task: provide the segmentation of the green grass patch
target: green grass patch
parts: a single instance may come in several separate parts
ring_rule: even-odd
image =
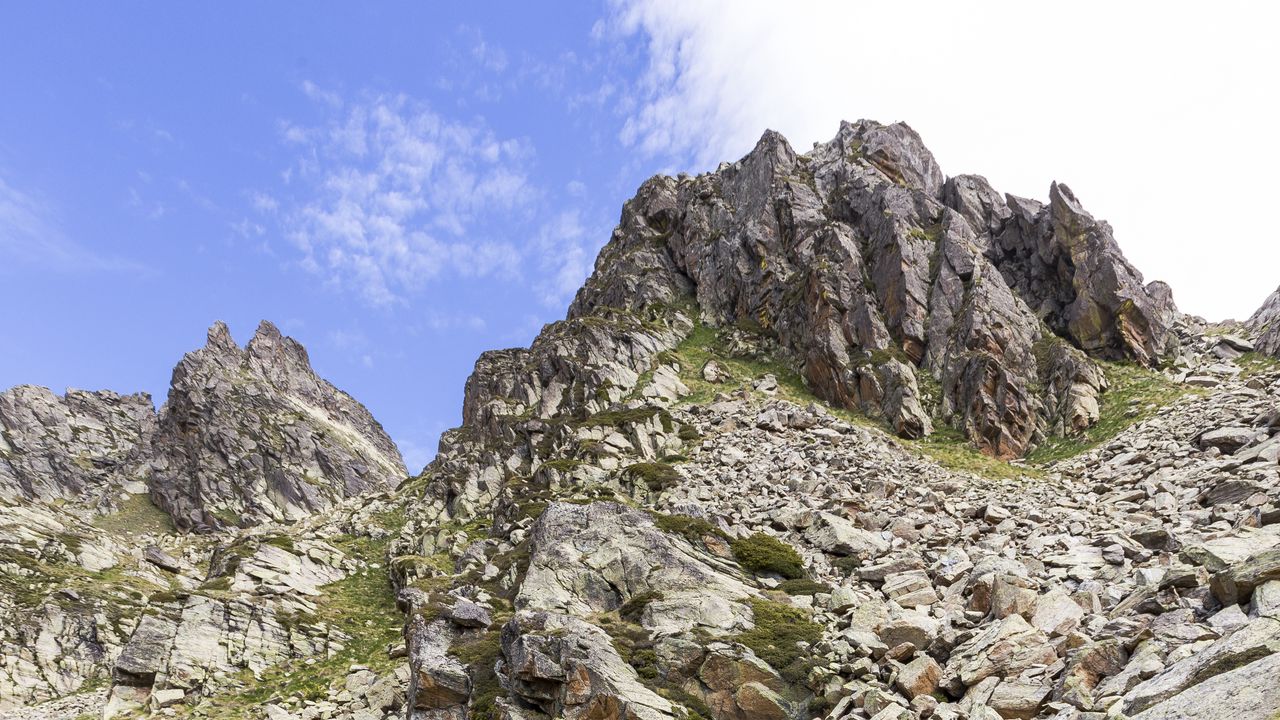
[[[618,612],[620,617],[628,622],[637,623],[642,616],[645,609],[651,602],[663,600],[664,596],[662,592],[652,590],[637,594],[632,597],[619,608]]]
[[[777,589],[789,595],[807,595],[828,594],[832,592],[832,587],[828,584],[819,582],[808,578],[798,578],[783,581]]]
[[[629,465],[623,471],[623,475],[632,481],[643,483],[651,492],[659,492],[677,486],[683,479],[679,472],[670,464],[661,462],[646,462]]]
[[[736,640],[749,648],[761,659],[777,670],[782,677],[792,683],[802,683],[817,660],[813,658],[810,650],[822,637],[822,626],[812,621],[807,613],[801,609],[783,603],[760,599],[751,599],[749,603],[753,612],[755,628],[737,635]],[[802,649],[801,643],[807,644]]]
[[[449,648],[448,654],[456,658],[461,662],[469,666],[486,665],[491,668],[498,658],[501,652],[500,641],[501,633],[499,628],[477,633],[471,637],[457,642]]]
[[[655,525],[664,532],[680,535],[696,546],[704,543],[704,537],[711,536],[728,540],[728,536],[722,531],[707,520],[684,515],[672,515],[653,513]]]
[[[747,537],[733,540],[730,545],[734,557],[743,568],[757,574],[776,574],[788,579],[798,579],[806,576],[802,559],[792,546],[765,533],[756,533]]]
[[[1260,375],[1267,375],[1280,372],[1280,360],[1256,351],[1245,353],[1235,361],[1241,368],[1240,378],[1245,379]]]
[[[1027,462],[1043,465],[1075,456],[1088,451],[1110,440],[1129,427],[1152,418],[1163,408],[1182,398],[1200,391],[1175,382],[1163,374],[1134,364],[1099,361],[1108,382],[1108,390],[1101,396],[1099,421],[1079,436],[1049,438],[1027,456]]]
[[[132,495],[120,502],[117,512],[95,518],[94,525],[99,528],[118,535],[128,535],[148,533],[165,534],[176,532],[170,516],[155,505],[147,494]]]
[[[729,393],[741,388],[752,390],[752,381],[768,374],[773,374],[778,382],[778,397],[803,405],[817,399],[805,385],[801,375],[788,364],[775,358],[751,358],[731,356],[717,329],[699,323],[690,334],[672,353],[679,364],[681,381],[691,390],[690,394],[681,398],[680,403],[685,405],[710,403],[718,393]],[[703,378],[703,367],[710,360],[716,360],[739,385],[732,381],[720,384],[710,383]]]
[[[607,411],[596,413],[574,423],[578,427],[588,428],[595,427],[607,427],[620,428],[630,424],[646,423],[658,416],[665,432],[671,432],[674,428],[674,422],[670,414],[664,409],[652,406],[645,407]]]
[[[912,448],[939,465],[952,471],[966,472],[993,479],[1016,479],[1026,477],[1044,477],[1044,472],[1038,469],[1014,464],[985,454],[978,450],[960,430],[938,423],[930,436],[916,441],[901,441],[907,446]]]
[[[179,713],[188,712],[213,720],[231,720],[250,716],[252,709],[288,698],[317,701],[326,700],[331,683],[340,685],[351,664],[361,664],[380,674],[392,673],[398,661],[388,658],[387,645],[400,642],[403,618],[395,606],[395,598],[385,570],[366,568],[339,581],[322,587],[323,595],[316,599],[316,613],[293,618],[295,624],[325,623],[351,636],[343,649],[329,656],[319,655],[309,658],[292,658],[266,669],[257,680],[247,669],[238,675],[236,683],[195,706],[178,706]],[[339,536],[331,542],[346,553],[370,562],[382,562],[387,541],[363,537]]]

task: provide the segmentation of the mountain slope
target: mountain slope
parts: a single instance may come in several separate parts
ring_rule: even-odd
[[[350,517],[376,511],[375,494],[388,492],[406,476],[398,450],[363,406],[313,373],[304,348],[265,321],[245,349],[238,348],[221,322],[210,329],[207,347],[187,355],[175,369],[168,402],[157,414],[148,396],[72,390],[60,398],[44,388],[20,386],[0,394],[0,683],[0,709],[102,686],[112,676],[127,688],[153,685],[155,676],[194,691],[212,675],[268,667],[284,657],[340,656],[346,646],[362,647],[336,628],[337,618],[318,586],[365,587],[369,563],[382,555],[368,548],[378,524]],[[360,599],[368,612],[395,612],[390,594]],[[315,614],[310,624],[295,623],[297,616]],[[125,692],[114,707],[131,707]]]
[[[1145,283],[1120,254],[1107,225],[1088,216],[1064,185],[1051,186],[1049,204],[998,195],[979,177],[946,178],[910,128],[860,121],[803,156],[770,132],[750,155],[704,176],[650,179],[632,200],[565,320],[547,325],[530,347],[484,352],[466,383],[462,425],[443,434],[435,461],[400,486],[344,499],[339,488],[370,465],[366,454],[336,451],[321,503],[270,492],[266,460],[295,468],[310,464],[312,446],[283,441],[250,455],[282,414],[301,424],[300,405],[336,413],[307,377],[305,358],[266,329],[243,351],[215,326],[207,347],[184,360],[151,445],[180,457],[158,494],[193,533],[118,534],[57,525],[56,513],[35,500],[0,506],[8,583],[25,607],[55,607],[111,641],[75,644],[87,631],[57,634],[52,655],[36,621],[6,635],[0,679],[24,688],[21,702],[84,689],[85,668],[112,667],[112,686],[58,701],[110,717],[434,720],[708,720],[1094,718],[1275,720],[1280,698],[1272,689],[1280,628],[1280,362],[1242,353],[1262,330],[1255,323],[1227,336],[1175,311],[1166,286]],[[368,449],[316,422],[324,447]],[[38,550],[60,574],[45,578],[19,553]],[[378,449],[375,428],[355,419],[343,425]],[[127,604],[105,624],[95,615]]]

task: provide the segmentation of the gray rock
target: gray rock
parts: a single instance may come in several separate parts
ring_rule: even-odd
[[[186,355],[174,370],[171,388],[153,442],[155,449],[150,486],[153,500],[170,514],[180,529],[207,529],[272,520],[295,521],[347,497],[393,488],[406,474],[400,454],[385,432],[362,405],[313,373],[305,348],[264,321],[244,350],[235,345],[225,325],[217,322],[209,331],[206,347]]]
[[[751,614],[742,601],[757,594],[720,561],[695,549],[683,539],[660,531],[648,514],[614,503],[571,504],[553,502],[535,523],[530,534],[531,555],[529,566],[515,603],[518,609],[553,611],[581,617],[617,609],[633,597],[649,597],[639,622],[655,632],[682,632],[697,627],[714,632],[727,632],[748,625]]]
[[[1274,681],[1280,674],[1280,655],[1274,654],[1226,671],[1194,686],[1190,691],[1177,694],[1143,711],[1131,716],[1134,720],[1214,720],[1227,717],[1237,720],[1273,720],[1280,711],[1280,684]]]
[[[101,500],[108,501],[128,483],[137,482],[156,424],[156,412],[148,394],[120,395],[110,391],[69,390],[61,398],[45,388],[26,385],[0,392],[0,500],[24,499],[70,501],[92,506]]]
[[[1254,439],[1256,431],[1247,427],[1225,427],[1206,432],[1200,438],[1199,443],[1202,448],[1214,447],[1228,454],[1233,453]]]
[[[1253,332],[1258,333],[1257,348],[1261,351],[1280,358],[1280,287],[1268,297],[1246,324]]]
[[[502,629],[502,651],[505,659],[504,676],[511,693],[527,706],[535,707],[548,716],[577,720],[632,717],[638,720],[662,720],[674,717],[675,706],[643,685],[632,668],[619,657],[608,635],[589,623],[568,616],[541,612],[521,611]]]
[[[888,551],[890,545],[878,534],[861,529],[848,520],[829,512],[824,512],[818,514],[805,532],[805,539],[816,547],[833,554],[845,556],[852,556],[865,560],[873,559]]]

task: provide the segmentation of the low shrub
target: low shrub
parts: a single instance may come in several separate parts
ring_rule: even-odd
[[[754,629],[738,634],[736,640],[749,648],[761,659],[777,670],[782,677],[791,683],[802,683],[815,662],[809,649],[821,639],[822,626],[813,622],[803,610],[783,603],[760,599],[749,600],[754,616]]]
[[[805,576],[802,559],[792,546],[765,533],[756,533],[745,538],[736,539],[731,542],[731,549],[735,558],[742,567],[756,574],[776,574],[788,579],[798,579]]]

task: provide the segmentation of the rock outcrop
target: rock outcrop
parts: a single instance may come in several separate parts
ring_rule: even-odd
[[[1249,320],[1247,324],[1258,335],[1257,348],[1261,351],[1276,357],[1280,357],[1280,287],[1275,292],[1271,294],[1259,309]]]
[[[316,536],[387,534],[376,522],[353,523],[345,501],[371,512],[380,507],[375,496],[395,486],[406,473],[397,450],[365,408],[313,374],[303,348],[265,322],[247,348],[240,350],[220,322],[210,332],[210,346],[187,356],[175,371],[170,401],[158,415],[148,396],[71,390],[61,398],[43,388],[20,386],[0,394],[0,710],[76,693],[114,678],[117,683],[107,699],[113,712],[195,703],[240,671],[260,673],[290,659],[334,655],[350,637],[328,623],[297,620],[314,614],[329,591],[369,561],[348,558]],[[252,526],[275,520],[290,526],[267,536],[240,533],[239,525]],[[386,696],[365,696],[366,703],[402,706]],[[371,688],[400,682],[386,675],[370,682]],[[184,537],[174,529],[221,531]],[[387,588],[383,605],[395,611]]]
[[[110,501],[112,495],[131,483],[141,488],[138,462],[146,458],[156,426],[156,411],[148,394],[120,395],[114,392],[71,390],[59,397],[46,388],[24,385],[0,392],[0,499],[21,499],[49,501],[71,501],[84,505]]]
[[[268,520],[293,521],[330,506],[338,500],[394,487],[406,474],[400,452],[365,407],[312,372],[305,348],[264,321],[245,349],[237,346],[224,323],[210,327],[206,347],[186,355],[174,370],[169,397],[161,412],[155,438],[149,485],[154,502],[171,515],[179,529],[205,530],[230,526],[247,526]]]
[[[607,307],[639,312],[658,305],[692,303],[699,320],[715,327],[749,325],[781,343],[814,393],[831,403],[883,416],[900,435],[914,439],[931,433],[934,421],[926,407],[937,406],[937,419],[960,428],[985,451],[1004,458],[1019,457],[1049,432],[1077,432],[1094,420],[1100,375],[1087,356],[1153,365],[1174,349],[1172,326],[1178,319],[1167,285],[1147,284],[1120,252],[1108,225],[1088,215],[1066,185],[1053,184],[1048,204],[997,194],[981,176],[960,176],[946,181],[919,137],[908,126],[863,122],[842,125],[835,139],[799,156],[778,133],[768,132],[746,158],[695,178],[654,177],[624,208],[622,220],[569,313],[584,318]]]

